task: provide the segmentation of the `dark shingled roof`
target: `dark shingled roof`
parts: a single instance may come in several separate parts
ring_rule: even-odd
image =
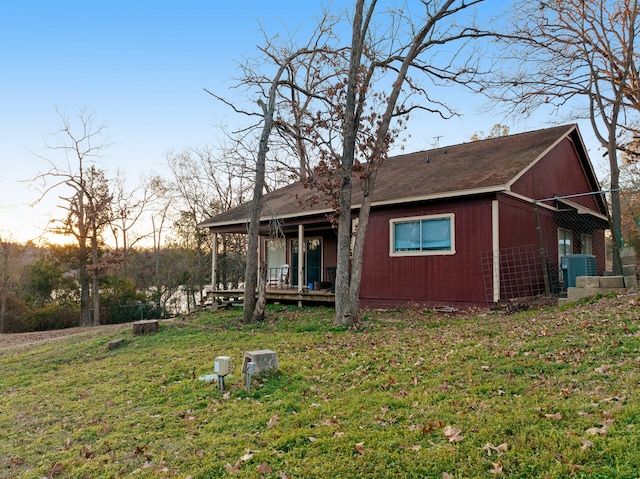
[[[565,125],[530,132],[471,142],[424,151],[400,155],[388,158],[379,169],[373,197],[373,203],[398,203],[415,201],[420,199],[453,196],[468,193],[499,190],[538,160],[545,153],[575,129],[577,125]],[[262,217],[266,219],[277,217],[282,218],[319,214],[332,211],[322,203],[314,206],[302,206],[300,200],[311,196],[314,192],[298,182],[264,195]],[[247,205],[242,205],[204,221],[199,227],[220,226],[247,222]],[[357,188],[353,191],[352,202],[357,208],[362,198],[361,191]]]

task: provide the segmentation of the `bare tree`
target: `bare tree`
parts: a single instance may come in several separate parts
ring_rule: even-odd
[[[125,172],[118,171],[112,181],[112,189],[113,195],[111,219],[109,226],[115,243],[116,254],[121,254],[125,265],[129,248],[131,248],[153,234],[149,232],[141,232],[136,234],[135,228],[146,219],[151,210],[151,206],[161,193],[155,186],[160,180],[156,177],[142,179],[139,184],[128,188]]]
[[[315,115],[322,120],[314,125],[315,138],[325,137],[316,142],[322,152],[322,162],[315,171],[314,183],[326,192],[337,191],[338,256],[336,278],[336,324],[351,325],[358,313],[364,243],[378,169],[401,132],[409,113],[415,110],[431,112],[446,118],[455,115],[453,111],[431,94],[421,81],[425,79],[433,84],[450,82],[467,83],[480,71],[472,48],[466,49],[472,40],[493,35],[476,27],[473,17],[461,18],[464,11],[472,11],[482,0],[468,2],[451,0],[406,2],[404,9],[378,8],[378,1],[356,0],[352,19],[351,46],[345,53],[338,53],[345,58],[340,79],[334,86],[328,116]],[[363,194],[352,251],[352,228],[351,197],[355,186],[361,187]],[[446,58],[439,56],[436,50],[447,46]],[[421,104],[409,103],[412,95],[420,96]]]
[[[76,123],[58,112],[63,127],[55,134],[59,143],[46,145],[49,150],[62,153],[63,158],[58,162],[39,156],[49,164],[48,171],[38,174],[34,179],[41,194],[38,202],[54,190],[70,190],[70,195],[58,195],[62,203],[58,206],[66,213],[62,220],[54,220],[49,227],[53,232],[73,237],[78,245],[78,260],[81,291],[81,309],[80,326],[99,325],[99,307],[95,308],[95,317],[91,318],[90,289],[90,281],[93,276],[95,305],[98,305],[99,291],[97,287],[97,277],[100,268],[98,254],[102,231],[107,223],[110,205],[110,198],[105,174],[92,163],[99,159],[107,146],[104,126],[95,126],[92,115],[83,110],[79,112]]]
[[[303,131],[304,95],[298,94],[305,89],[297,84],[298,72],[303,71],[303,64],[319,64],[309,60],[329,51],[324,43],[327,30],[321,21],[321,27],[316,30],[304,47],[298,49],[278,46],[267,40],[267,46],[260,48],[270,66],[276,70],[272,75],[259,74],[253,64],[243,66],[243,77],[238,81],[245,87],[257,91],[258,97],[254,102],[261,108],[258,112],[244,110],[221,97],[210,92],[217,99],[232,107],[236,112],[259,119],[257,123],[238,133],[240,139],[252,133],[258,134],[258,146],[255,158],[255,174],[253,178],[253,195],[248,207],[248,244],[245,274],[244,315],[244,323],[250,323],[262,319],[263,311],[256,307],[256,290],[258,282],[258,251],[260,218],[262,210],[262,197],[266,186],[267,156],[270,149],[271,134],[275,127],[283,134],[280,138],[291,142],[293,152],[299,159],[298,174],[302,177],[306,176],[308,168],[308,159]],[[278,117],[279,112],[292,111],[292,122],[287,122]],[[307,88],[310,80],[307,76]],[[288,107],[281,106],[288,102]],[[309,92],[304,93],[309,96]]]
[[[543,2],[534,1],[521,3],[514,14],[515,20],[511,34],[502,40],[508,42],[497,49],[506,53],[499,58],[504,74],[484,86],[495,101],[508,102],[510,114],[529,114],[542,105],[557,111],[574,106],[573,114],[590,119],[594,134],[608,155],[611,191],[611,225],[614,241],[614,271],[621,272],[617,250],[622,246],[620,197],[619,190],[620,173],[618,151],[627,149],[629,133],[633,134],[640,110],[640,96],[638,68],[638,52],[635,43],[640,11],[637,0],[554,0]]]

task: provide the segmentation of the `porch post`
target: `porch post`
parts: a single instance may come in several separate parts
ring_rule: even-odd
[[[302,293],[303,289],[304,277],[304,225],[300,224],[298,227],[298,272],[297,270],[298,278],[298,292]]]
[[[493,280],[493,301],[496,303],[500,301],[500,246],[499,223],[499,202],[496,200],[492,200],[492,245],[493,255],[492,253],[493,260],[492,264]]]
[[[212,282],[211,280],[212,287],[212,291],[216,291],[217,289],[216,275],[217,267],[217,260],[218,238],[218,234],[213,232],[212,247],[212,272],[211,270],[212,276]]]

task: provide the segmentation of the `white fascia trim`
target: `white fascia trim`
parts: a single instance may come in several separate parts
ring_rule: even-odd
[[[504,192],[509,191],[505,185],[496,185],[494,186],[462,190],[451,192],[438,193],[378,201],[371,204],[372,207],[387,206],[440,199],[445,199],[491,193]],[[287,219],[301,217],[305,217],[335,212],[330,208],[322,208],[324,209],[313,210],[305,212],[291,213],[284,215],[278,215],[278,219]],[[248,223],[248,218],[238,219],[239,220],[216,222],[209,223],[204,222],[199,225],[203,228],[210,228],[220,226],[228,226]],[[353,204],[351,210],[359,210],[362,204]],[[259,221],[269,221],[274,217],[270,216],[268,217],[262,217]]]

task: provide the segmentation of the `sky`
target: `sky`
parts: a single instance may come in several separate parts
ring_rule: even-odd
[[[62,124],[58,112],[72,119],[81,109],[91,113],[95,123],[106,127],[109,146],[104,152],[103,166],[110,171],[121,170],[133,181],[143,175],[157,174],[168,176],[167,153],[191,147],[197,148],[217,143],[218,125],[232,120],[233,112],[205,92],[205,88],[227,98],[234,94],[232,78],[239,76],[238,63],[245,58],[257,56],[257,46],[263,44],[262,28],[270,34],[299,35],[313,25],[323,6],[321,0],[172,0],[22,0],[18,2],[2,2],[0,6],[0,236],[11,241],[25,241],[38,238],[51,215],[61,217],[57,195],[51,193],[34,206],[40,195],[27,181],[48,168],[42,157],[51,158],[51,151],[45,148]],[[405,144],[406,152],[468,141],[475,132],[489,130],[504,119],[479,109],[479,101],[458,91],[449,99],[464,116],[444,122],[434,117],[420,117],[412,123],[412,138]],[[511,133],[546,127],[554,118],[537,117],[511,124]],[[582,135],[590,144],[588,126],[581,128]],[[351,5],[351,0],[334,0],[334,5]],[[592,162],[598,160],[601,154],[591,152]]]

